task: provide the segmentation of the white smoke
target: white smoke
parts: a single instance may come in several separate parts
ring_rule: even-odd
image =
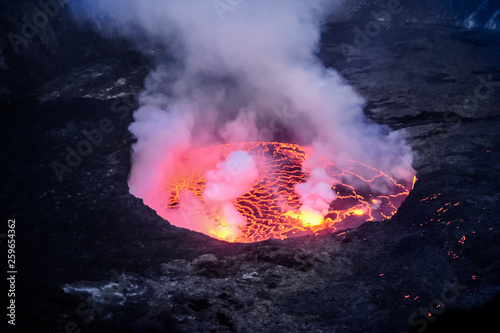
[[[303,183],[298,184],[294,187],[296,192],[300,197],[302,206],[301,206],[300,210],[302,222],[307,226],[315,226],[321,224],[325,215],[328,213],[331,202],[337,197],[336,193],[333,191],[332,186],[335,180],[327,174],[324,169],[317,167],[312,170],[308,179]]]
[[[131,192],[164,216],[169,196],[164,187],[165,182],[179,169],[176,159],[181,153],[212,144],[261,140],[287,141],[315,148],[318,154],[329,153],[363,162],[399,178],[410,178],[413,171],[411,150],[399,136],[378,125],[368,123],[362,112],[364,101],[334,69],[324,67],[314,54],[319,50],[321,20],[331,11],[336,9],[340,1],[272,0],[233,0],[229,1],[185,0],[158,1],[154,0],[83,0],[72,5],[76,13],[94,21],[106,35],[116,33],[129,38],[147,55],[151,55],[157,67],[146,80],[146,89],[139,98],[140,107],[135,113],[130,130],[138,141],[133,147],[133,164],[129,183]],[[312,155],[308,172],[312,171],[310,179],[295,189],[302,199],[302,211],[322,215],[336,195],[331,191],[332,179],[326,179]],[[234,227],[242,225],[243,221],[227,203],[235,198],[233,193],[220,202],[206,193],[203,200],[210,201],[225,217],[234,216]],[[209,181],[207,191],[219,185],[223,192],[232,190],[230,182]],[[152,52],[151,45],[160,46],[164,53]],[[285,118],[272,110],[287,110]]]
[[[203,195],[204,201],[207,205],[208,210],[218,217],[214,234],[219,235],[225,235],[224,239],[231,240],[235,238],[241,234],[241,227],[245,226],[247,222],[246,218],[239,213],[234,202],[239,197],[250,191],[254,183],[258,180],[259,174],[255,161],[246,151],[233,151],[224,162],[219,162],[214,170],[207,171],[205,175],[206,185]]]
[[[194,196],[190,191],[183,190],[178,197],[180,205],[177,209],[158,209],[159,213],[175,225],[211,235],[229,241],[237,239],[242,233],[241,229],[247,224],[247,219],[238,210],[236,206],[236,199],[250,190],[259,177],[259,172],[254,158],[245,151],[233,151],[224,161],[217,163],[215,168],[206,172],[204,176],[206,183],[205,189],[202,195],[203,200]],[[165,198],[165,192],[158,197]]]

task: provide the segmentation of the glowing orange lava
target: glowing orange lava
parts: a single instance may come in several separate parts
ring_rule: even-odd
[[[311,234],[329,233],[342,228],[355,227],[367,221],[383,220],[391,217],[412,189],[415,179],[396,180],[384,173],[367,165],[351,160],[342,161],[332,155],[321,157],[322,168],[336,180],[331,186],[338,196],[331,204],[327,216],[302,214],[298,211],[301,206],[298,194],[294,190],[294,185],[306,181],[309,175],[302,171],[302,165],[313,150],[294,144],[270,142],[254,142],[241,144],[230,144],[207,148],[191,152],[182,156],[183,164],[191,166],[179,172],[167,183],[167,189],[172,195],[167,206],[172,210],[180,209],[179,198],[181,192],[187,190],[201,201],[205,185],[204,173],[213,169],[218,162],[224,161],[229,154],[236,150],[244,150],[253,156],[259,170],[259,179],[247,193],[237,199],[235,204],[239,212],[247,218],[247,224],[237,238],[232,238],[225,229],[209,231],[210,236],[224,240],[247,243],[261,241],[273,238],[280,239]],[[204,213],[208,218],[218,220],[207,209]],[[222,226],[225,221],[219,221]]]

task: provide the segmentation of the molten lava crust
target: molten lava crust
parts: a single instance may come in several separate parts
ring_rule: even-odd
[[[180,210],[179,196],[181,192],[187,190],[203,201],[202,195],[206,184],[204,176],[206,171],[213,169],[218,162],[222,161],[234,150],[244,150],[253,156],[257,164],[260,178],[255,182],[250,191],[238,198],[235,203],[238,210],[247,220],[247,224],[242,230],[242,234],[235,239],[229,239],[228,235],[211,231],[210,236],[220,239],[246,243],[262,241],[273,238],[280,239],[311,234],[329,233],[342,228],[355,227],[367,221],[383,220],[391,217],[412,189],[414,179],[408,180],[396,180],[377,169],[353,160],[343,160],[332,155],[320,157],[322,166],[335,181],[331,184],[338,197],[331,203],[327,216],[320,221],[310,220],[298,211],[301,205],[300,198],[294,189],[294,185],[302,183],[308,178],[309,172],[303,172],[303,164],[314,151],[309,148],[305,148],[295,144],[270,142],[255,142],[240,144],[229,144],[207,148],[191,152],[182,156],[184,163],[190,167],[174,177],[167,184],[168,191],[172,194],[168,206],[171,210]],[[207,209],[203,212],[210,219],[219,219]]]

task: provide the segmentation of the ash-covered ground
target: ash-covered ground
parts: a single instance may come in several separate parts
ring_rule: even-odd
[[[356,27],[363,29],[372,18],[363,10],[348,22],[328,23],[324,28],[319,55],[326,65],[336,68],[367,101],[365,112],[368,118],[402,132],[414,151],[418,182],[392,220],[366,223],[361,227],[332,234],[250,244],[230,244],[171,225],[129,192],[127,183],[131,166],[131,146],[134,140],[127,129],[150,64],[147,59],[122,40],[106,40],[84,27],[70,26],[71,15],[62,11],[53,24],[17,55],[4,42],[2,60],[3,76],[1,124],[2,194],[2,253],[7,253],[5,220],[16,219],[16,330],[46,332],[415,332],[461,332],[494,330],[500,307],[500,207],[500,135],[500,36],[498,30],[474,29],[440,24],[396,22],[385,27],[361,47],[338,48],[343,43],[355,46]],[[65,163],[69,151],[76,150],[88,132],[100,129],[103,139],[58,179],[52,167],[54,161]],[[15,18],[31,8],[25,4],[8,12]],[[14,19],[3,21],[5,31],[16,28]]]

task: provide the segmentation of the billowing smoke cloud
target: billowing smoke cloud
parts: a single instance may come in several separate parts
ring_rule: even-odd
[[[205,173],[206,186],[203,194],[203,198],[208,208],[218,220],[212,233],[218,235],[227,240],[232,240],[241,234],[240,228],[245,226],[247,222],[246,218],[238,211],[234,203],[237,198],[250,191],[254,183],[258,180],[259,174],[255,161],[246,151],[233,151],[224,162],[219,162],[215,170],[211,170]]]
[[[328,212],[331,203],[337,196],[332,187],[334,179],[327,174],[324,169],[316,167],[311,172],[309,177],[306,182],[295,185],[295,190],[301,199],[300,217],[304,225],[309,226],[316,226],[322,223],[324,217]]]
[[[334,69],[324,67],[314,54],[319,48],[321,20],[337,8],[339,1],[273,0],[194,0],[190,1],[180,0],[84,0],[72,5],[76,12],[95,22],[106,35],[117,33],[129,38],[157,65],[145,82],[146,89],[139,98],[140,107],[134,114],[135,121],[129,128],[138,141],[133,148],[133,165],[129,183],[131,191],[164,217],[173,216],[167,207],[170,194],[164,189],[169,177],[185,167],[177,158],[185,152],[205,146],[230,142],[269,141],[286,141],[314,147],[318,153],[308,163],[307,172],[312,172],[309,182],[295,189],[302,197],[303,211],[322,216],[335,195],[331,189],[331,181],[314,159],[324,152],[364,162],[399,178],[409,178],[413,170],[411,152],[402,139],[384,127],[366,122],[362,110],[364,101]],[[220,170],[207,175],[209,185],[203,197],[224,214],[237,216],[232,223],[237,227],[243,221],[228,203],[235,198],[234,193],[221,202],[207,193],[218,182],[209,179]],[[185,199],[197,208],[198,200],[184,193]],[[232,185],[226,181],[220,189],[229,190]],[[198,231],[204,228],[192,225],[187,227]]]

